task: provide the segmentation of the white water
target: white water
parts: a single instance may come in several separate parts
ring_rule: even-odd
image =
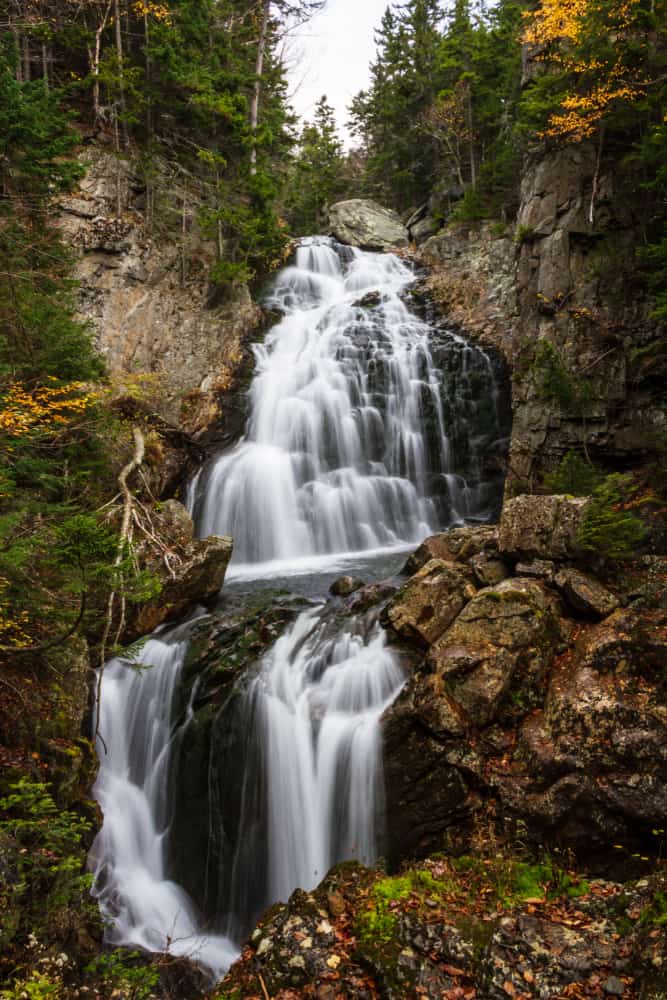
[[[189,955],[218,975],[230,964],[252,922],[265,906],[300,888],[313,888],[336,861],[353,858],[371,864],[381,851],[384,813],[380,717],[404,683],[400,663],[373,613],[346,618],[344,628],[325,607],[304,611],[266,654],[239,703],[241,733],[247,734],[243,759],[218,759],[212,742],[208,790],[221,811],[202,801],[211,825],[237,830],[233,849],[216,862],[217,906],[199,899],[200,908],[170,875],[169,839],[173,817],[174,701],[187,648],[188,625],[150,639],[139,658],[153,668],[137,673],[116,659],[107,665],[102,681],[100,767],[95,793],[106,818],[91,853],[95,887],[112,943]],[[324,239],[307,242],[277,279],[269,302],[285,315],[256,349],[257,371],[250,390],[250,414],[245,438],[200,474],[189,491],[200,534],[232,534],[236,545],[232,574],[246,579],[310,571],[323,561],[349,569],[356,556],[411,547],[440,526],[487,515],[489,494],[482,475],[484,434],[479,434],[473,375],[491,392],[495,387],[488,358],[453,335],[448,377],[455,388],[454,398],[444,398],[441,377],[433,362],[427,325],[410,312],[400,297],[414,276],[397,257],[346,250]],[[241,794],[230,818],[227,774],[242,766]],[[455,450],[465,440],[467,479]],[[186,742],[192,705],[177,734]],[[378,301],[358,302],[371,291]]]
[[[98,898],[103,915],[108,921],[107,938],[111,944],[124,944],[191,957],[216,973],[230,964],[238,952],[236,945],[218,934],[206,934],[194,903],[180,886],[166,877],[166,840],[171,818],[168,794],[169,762],[171,746],[170,709],[187,644],[183,642],[166,643],[152,637],[141,651],[141,661],[149,667],[138,671],[116,658],[106,665],[102,680],[99,751],[100,768],[93,792],[104,813],[104,823],[91,852],[90,863],[94,873],[94,895]]]
[[[431,356],[428,325],[410,312],[400,296],[415,278],[409,267],[394,256],[347,249],[345,262],[331,240],[319,239],[298,248],[295,265],[282,271],[267,302],[285,315],[256,349],[256,373],[250,391],[250,415],[245,436],[237,446],[221,456],[199,481],[196,508],[199,534],[230,534],[235,540],[234,566],[300,559],[309,555],[361,551],[418,542],[439,527],[435,493],[448,494],[452,523],[471,515],[475,497],[462,477],[452,474],[450,448],[443,415],[440,378]],[[371,308],[360,301],[373,292],[379,303]],[[433,426],[426,428],[425,410]]]

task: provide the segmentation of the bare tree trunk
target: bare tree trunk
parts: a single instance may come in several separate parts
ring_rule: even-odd
[[[590,225],[592,226],[594,222],[595,201],[597,196],[598,187],[604,140],[604,124],[601,124],[599,138],[595,169],[592,184],[592,188],[588,219]]]
[[[47,46],[45,42],[42,42],[41,48],[42,70],[42,76],[48,89],[49,83],[48,60]]]
[[[468,86],[466,101],[466,122],[469,135],[469,152],[470,174],[471,186],[476,187],[476,166],[474,144],[473,119],[472,110],[472,103],[470,89]]]
[[[126,107],[123,62],[123,51],[120,10],[119,0],[113,0],[114,9],[115,35],[117,58],[118,62],[119,104],[122,119],[121,124],[123,140],[123,146],[126,150],[128,144],[127,127],[125,119],[125,113]]]
[[[270,0],[264,0],[262,10],[255,68],[255,80],[250,112],[250,127],[253,138],[253,143],[250,158],[250,171],[253,176],[257,171],[257,148],[255,138],[258,126],[262,76],[266,49],[270,11]]]
[[[101,41],[102,35],[106,27],[109,17],[113,0],[109,0],[102,20],[95,31],[95,42],[94,53],[91,60],[91,72],[94,80],[93,89],[94,120],[97,124],[100,116],[100,90],[99,73],[101,54]]]

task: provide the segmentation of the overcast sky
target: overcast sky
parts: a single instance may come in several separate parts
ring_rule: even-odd
[[[375,56],[374,29],[378,27],[389,0],[327,0],[324,11],[296,31],[295,37],[290,41],[289,56],[292,102],[298,114],[307,120],[311,117],[316,103],[324,93],[335,110],[341,136],[346,139],[345,125],[348,106],[352,97],[369,82],[369,65]]]

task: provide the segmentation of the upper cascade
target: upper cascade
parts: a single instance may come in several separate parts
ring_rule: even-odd
[[[267,298],[267,305],[284,313],[262,344],[255,347],[256,371],[249,394],[250,414],[244,438],[205,469],[193,492],[195,516],[200,534],[230,534],[235,540],[234,566],[293,560],[301,557],[356,552],[417,543],[442,525],[489,517],[496,496],[483,474],[483,447],[487,443],[472,410],[495,405],[496,387],[491,364],[484,352],[447,333],[447,392],[432,353],[429,325],[409,310],[402,296],[415,278],[410,266],[391,254],[368,253],[319,236],[301,242],[294,263],[279,274]],[[498,435],[498,414],[492,413],[492,435]],[[465,440],[464,454],[455,446],[458,439]]]

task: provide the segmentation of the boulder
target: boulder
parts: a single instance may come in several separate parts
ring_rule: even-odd
[[[589,499],[559,495],[520,495],[506,502],[503,507],[499,529],[499,551],[511,557],[521,559],[575,559],[583,555],[579,537]]]
[[[501,560],[482,552],[471,558],[470,563],[476,579],[481,587],[492,586],[501,582],[509,576],[509,571],[507,565]]]
[[[496,717],[516,675],[524,699],[530,698],[541,681],[553,657],[560,635],[554,600],[542,585],[533,580],[515,578],[502,581],[496,588],[484,588],[466,605],[455,622],[430,649],[426,664],[431,672],[420,676],[414,693],[419,713],[424,722],[436,732],[464,733],[469,727],[478,728],[486,725]]]
[[[429,560],[434,559],[463,562],[482,552],[493,552],[497,547],[498,532],[496,527],[480,526],[482,527],[460,527],[428,537],[408,559],[402,571],[406,575],[412,575],[422,568]]]
[[[605,618],[618,608],[619,600],[603,586],[599,581],[584,573],[572,568],[565,568],[558,573],[555,578],[556,585],[575,612],[598,619]]]
[[[347,597],[360,589],[365,585],[363,580],[352,576],[347,575],[339,578],[330,586],[329,591],[333,596],[343,597]]]
[[[158,579],[162,589],[156,598],[133,608],[130,612],[123,636],[124,642],[130,642],[150,633],[163,623],[182,617],[195,605],[215,597],[221,589],[233,549],[233,541],[230,537],[213,535],[203,539],[195,539],[193,522],[185,507],[174,499],[162,503],[152,514],[153,532],[165,548],[157,550],[145,544],[137,552],[140,565]]]
[[[451,624],[464,606],[475,594],[472,571],[458,564],[433,558],[419,570],[398,593],[386,608],[382,622],[393,629],[402,638],[427,646],[435,642]]]
[[[329,233],[340,242],[355,246],[365,250],[388,250],[408,246],[408,232],[397,214],[373,201],[365,199],[352,199],[334,204],[329,211]]]

